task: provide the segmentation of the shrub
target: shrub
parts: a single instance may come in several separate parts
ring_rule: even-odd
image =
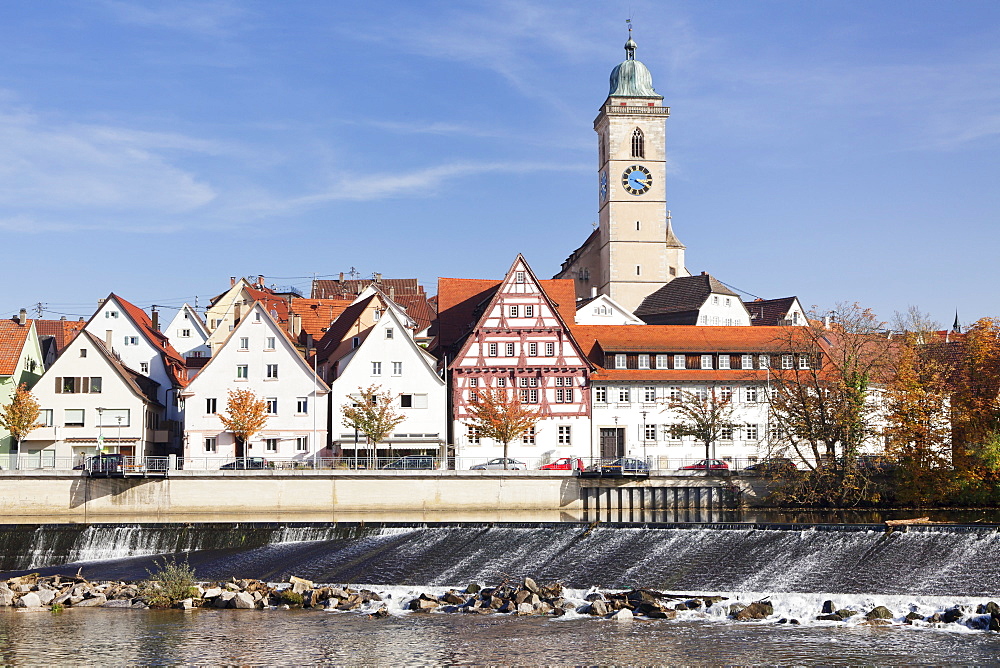
[[[148,571],[149,577],[144,583],[143,596],[151,607],[169,607],[182,600],[197,596],[195,573],[188,563],[186,559],[181,563],[177,563],[174,557],[168,557],[159,562],[153,561],[158,570]]]
[[[53,613],[60,613],[64,611],[64,605],[60,603],[54,603],[51,607],[50,611]]]
[[[300,606],[303,604],[304,600],[302,595],[292,590],[292,588],[288,588],[279,592],[277,596],[281,602],[290,606]]]

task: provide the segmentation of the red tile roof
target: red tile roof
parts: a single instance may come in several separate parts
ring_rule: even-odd
[[[34,321],[36,326],[36,331],[39,337],[46,336],[52,336],[55,343],[55,355],[58,355],[84,328],[87,322],[80,320],[52,320],[40,319]]]
[[[778,326],[780,320],[784,319],[794,304],[797,298],[793,296],[784,298],[767,300],[759,299],[749,302],[744,302],[744,305],[747,309],[750,315],[752,325],[759,326]]]
[[[407,278],[405,279],[359,279],[337,280],[314,280],[312,288],[312,298],[335,299],[349,298],[352,300],[364,291],[368,286],[373,284],[391,298],[399,303],[397,298],[408,296],[421,296],[426,297],[424,289],[418,282],[416,278]]]
[[[269,290],[262,290],[252,287],[247,287],[246,290],[252,300],[260,303],[279,324],[283,324],[288,323],[289,317],[289,305],[285,298],[274,294]]]
[[[312,336],[314,341],[321,340],[331,325],[352,303],[353,299],[317,299],[293,298],[290,305],[291,313],[301,316],[302,331]]]
[[[348,334],[355,335],[351,329],[366,309],[377,296],[373,295],[345,309],[317,344],[317,360],[326,361]]]
[[[447,348],[469,333],[482,315],[476,311],[485,306],[503,280],[478,279],[439,278],[438,285],[438,347]],[[550,279],[538,281],[542,288],[554,304],[567,325],[572,326],[575,321],[576,303],[574,281],[570,279]]]
[[[146,336],[162,354],[166,368],[177,386],[183,387],[188,382],[184,358],[176,351],[170,343],[168,337],[153,327],[152,322],[144,310],[125,300],[112,292],[108,299],[115,299],[123,309],[143,332]]]
[[[797,331],[798,328],[774,327],[659,325],[578,325],[570,328],[583,349],[589,352],[598,341],[605,352],[707,353],[712,352],[751,353],[783,350],[788,348],[789,337],[800,337],[804,345],[810,341],[807,331]]]
[[[17,372],[19,360],[30,330],[30,319],[23,325],[11,319],[0,320],[0,376],[11,376]]]

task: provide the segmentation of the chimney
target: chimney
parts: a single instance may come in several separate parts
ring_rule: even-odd
[[[594,287],[591,287],[591,298],[596,298],[598,295],[598,289],[596,286],[592,286]]]
[[[391,300],[395,300],[395,287],[390,285],[389,290],[389,297]]]
[[[66,321],[66,316],[64,315],[60,317],[60,321]]]
[[[829,315],[825,315],[823,318],[823,325],[824,329],[830,329],[831,319]]]
[[[154,331],[160,331],[159,322],[159,313],[154,305],[151,310],[151,317],[152,327]]]
[[[382,276],[381,273],[373,273],[373,279],[376,284],[381,284],[382,280]]]
[[[259,287],[263,289],[264,287],[264,276],[262,275],[258,275],[258,279],[257,283]]]
[[[236,282],[236,277],[230,277],[231,287],[235,286]]]
[[[25,326],[27,318],[27,313],[26,309],[22,308],[18,314],[18,323]]]
[[[112,342],[113,344],[113,330],[106,330],[106,335],[105,340],[106,348],[110,351],[113,347]]]
[[[708,275],[707,272],[703,271],[701,273],[702,276],[706,276]]]
[[[99,310],[102,306],[103,306],[106,301],[107,300],[103,298],[97,300],[97,306]]]
[[[300,335],[302,330],[301,321],[301,315],[297,314],[292,314],[291,319],[291,332],[294,338],[298,339]]]
[[[339,281],[342,282],[344,281],[344,272],[340,272],[339,275]]]

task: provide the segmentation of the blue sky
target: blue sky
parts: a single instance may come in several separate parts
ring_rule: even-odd
[[[623,58],[624,19],[632,13],[639,50],[668,106],[669,205],[692,272],[708,271],[741,290],[767,298],[797,294],[806,306],[858,300],[886,318],[912,304],[949,324],[957,307],[963,320],[1000,314],[994,258],[1000,239],[1000,2],[679,1],[635,3],[609,0],[349,3],[334,0],[282,2],[90,0],[23,0],[4,3],[0,11],[0,228],[7,259],[1,270],[0,314],[43,302],[47,317],[90,315],[98,298],[114,291],[144,307],[205,300],[228,287],[228,276],[264,274],[269,282],[308,289],[309,276],[351,271],[418,278],[434,293],[438,276],[499,278],[521,251],[538,274],[549,277],[590,232],[597,208],[596,139],[591,124],[607,93],[608,72]]]

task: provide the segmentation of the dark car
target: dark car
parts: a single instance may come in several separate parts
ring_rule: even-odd
[[[401,457],[380,467],[382,470],[431,470],[436,468],[435,458],[431,456],[419,455],[410,455]]]
[[[717,459],[703,459],[696,463],[695,464],[681,467],[677,470],[714,470],[718,471],[723,470],[729,470],[729,466],[727,462]]]
[[[611,462],[601,464],[600,470],[602,474],[618,475],[625,474],[649,473],[649,466],[644,462],[640,460],[629,458],[621,458]]]
[[[220,466],[220,470],[250,470],[271,468],[270,463],[265,459],[261,457],[244,457]]]
[[[792,460],[784,457],[775,457],[766,459],[745,467],[744,471],[764,475],[786,474],[796,471],[797,468]]]
[[[124,455],[116,453],[103,453],[97,455],[87,456],[83,463],[74,467],[74,470],[87,470],[92,472],[113,473],[119,473],[124,469],[125,459]]]

